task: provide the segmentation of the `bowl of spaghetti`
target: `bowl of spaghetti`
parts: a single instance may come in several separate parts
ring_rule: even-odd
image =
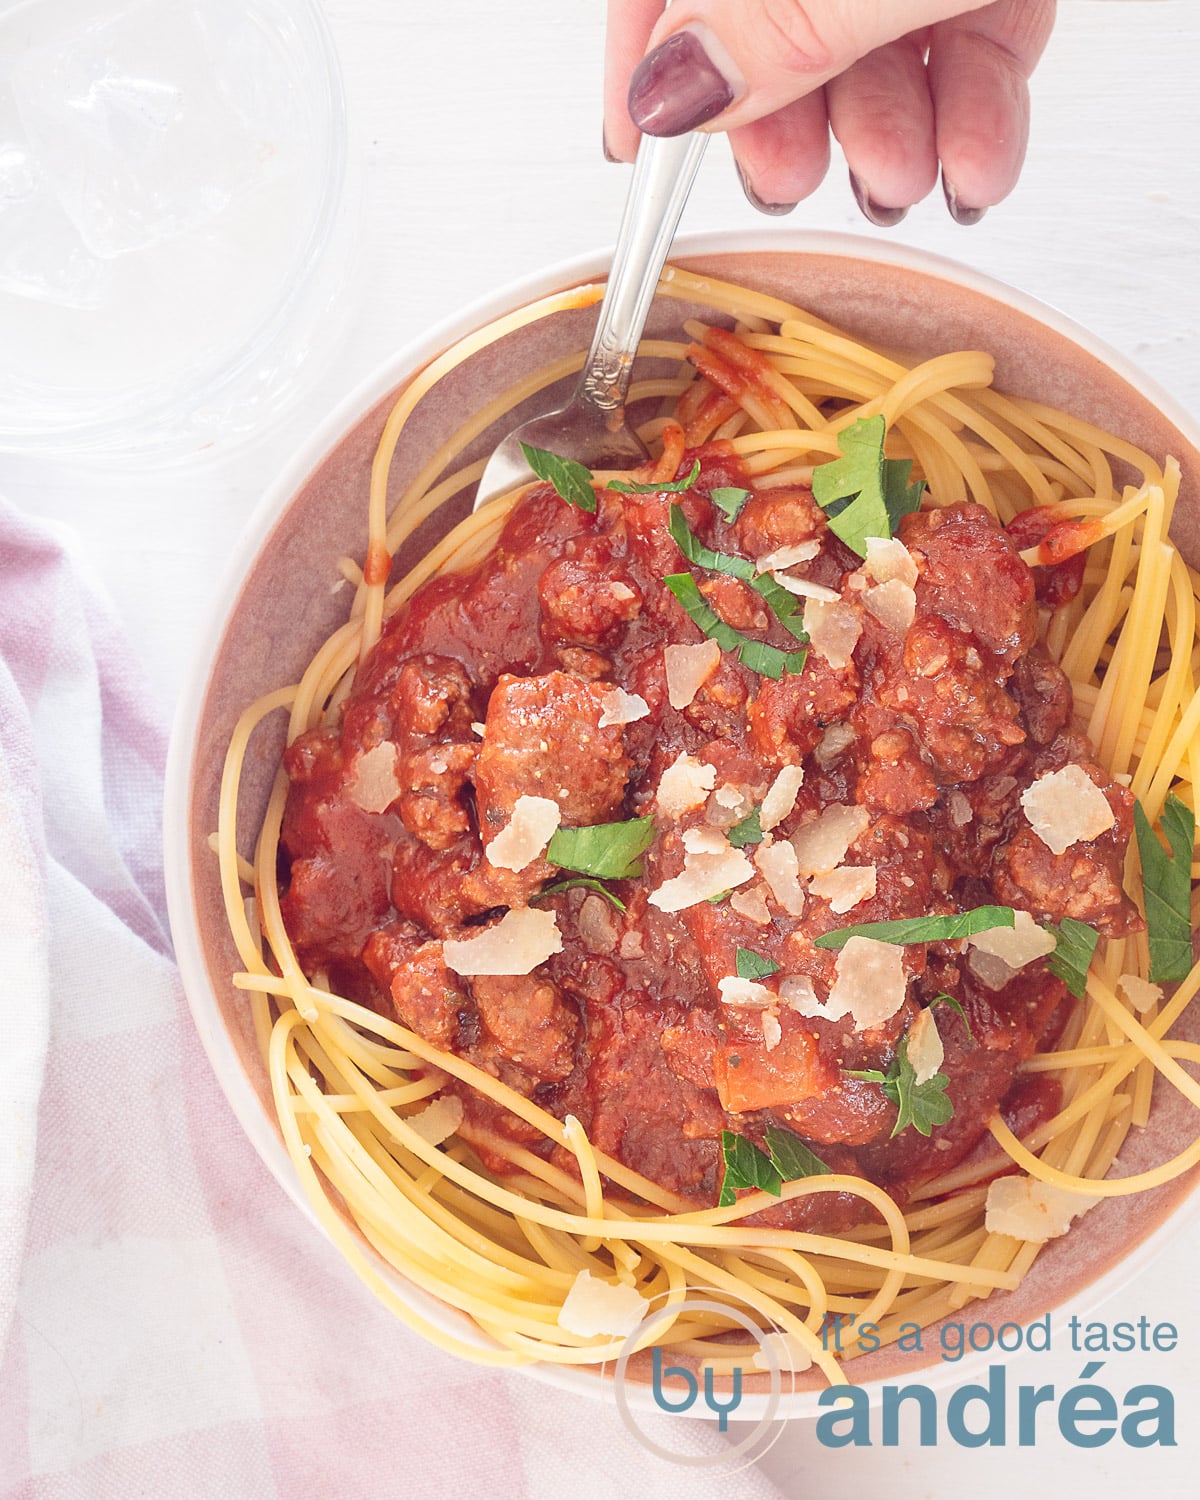
[[[1131,1273],[1190,1212],[1200,1145],[1193,870],[1200,703],[1195,684],[1200,435],[1123,360],[1045,307],[950,263],[841,236],[683,240],[663,278],[635,371],[630,407],[653,458],[633,474],[588,473],[563,455],[532,453],[540,482],[471,513],[474,486],[495,441],[570,387],[594,321],[600,260],[544,274],[407,349],[336,412],[262,503],[220,598],[175,730],[167,789],[167,862],[173,930],[194,1019],[229,1099],[264,1161],[386,1305],[428,1338],[472,1360],[525,1367],[581,1391],[647,1392],[654,1349],[725,1374],[755,1352],[725,1304],[774,1336],[796,1414],[830,1383],[876,1381],[938,1362],[937,1328],[949,1321],[1018,1325]],[[746,1376],[743,1416],[764,1403],[779,1369]]]

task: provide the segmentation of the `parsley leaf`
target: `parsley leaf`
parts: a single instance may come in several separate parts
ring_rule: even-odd
[[[852,936],[862,936],[893,944],[954,940],[995,927],[1014,927],[1015,915],[1013,908],[1000,906],[981,906],[967,912],[851,925],[825,934],[813,942],[818,948],[841,949]]]
[[[585,466],[573,460],[561,457],[549,451],[521,443],[521,448],[526,461],[536,477],[551,484],[559,496],[567,503],[585,512],[594,513],[598,507],[590,472]]]
[[[735,577],[749,585],[765,600],[772,612],[799,641],[806,644],[808,637],[801,623],[792,619],[800,610],[802,600],[779,584],[768,574],[757,574],[754,564],[748,559],[715,551],[702,543],[691,530],[681,507],[673,503],[670,509],[669,530],[674,541],[687,560],[704,569]]]
[[[738,947],[736,951],[736,974],[738,978],[749,980],[757,980],[778,973],[780,966],[771,959],[752,950]]]
[[[614,480],[607,483],[606,488],[625,494],[656,494],[660,493],[677,494],[683,493],[692,488],[699,477],[701,470],[700,460],[696,459],[690,472],[685,478],[673,482],[663,483],[652,482],[644,483]]]
[[[928,1009],[932,1010],[940,1003],[944,1003],[950,1006],[958,1015],[962,1021],[970,1040],[974,1040],[971,1026],[962,1005],[958,1000],[943,991],[929,1002]]]
[[[837,440],[842,456],[813,470],[812,485],[814,499],[826,512],[831,530],[859,556],[865,556],[867,537],[889,538],[903,515],[918,508],[925,487],[922,481],[910,485],[911,461],[886,460],[883,451],[887,427],[882,414],[869,418],[861,418],[839,433]]]
[[[1173,792],[1167,796],[1160,822],[1173,853],[1166,855],[1139,803],[1135,804],[1134,815],[1143,876],[1143,891],[1150,957],[1149,979],[1153,982],[1185,979],[1193,963],[1190,915],[1191,874],[1195,842],[1195,815]]]
[[[718,1201],[720,1207],[732,1206],[736,1201],[735,1190],[755,1188],[764,1190],[778,1197],[781,1193],[782,1179],[780,1172],[766,1155],[747,1138],[722,1129],[721,1138],[725,1168]]]
[[[1060,926],[1045,923],[1045,930],[1055,937],[1057,946],[1047,958],[1048,971],[1066,983],[1069,992],[1079,999],[1086,993],[1086,977],[1100,935],[1092,927],[1075,919],[1065,916]],[[1189,938],[1189,964],[1190,960],[1190,942]]]
[[[648,848],[654,837],[654,821],[651,816],[622,822],[558,829],[551,838],[546,853],[548,862],[561,868],[574,870],[602,879],[632,878],[643,873],[639,856]]]
[[[718,487],[710,490],[710,499],[715,506],[723,512],[728,522],[732,523],[736,521],[746,503],[752,497],[749,490],[737,487]]]
[[[915,1084],[916,1072],[907,1056],[907,1036],[900,1040],[889,1072],[885,1074],[878,1070],[847,1070],[848,1076],[879,1084],[884,1094],[898,1109],[897,1121],[891,1133],[893,1138],[910,1125],[921,1135],[929,1136],[934,1126],[944,1124],[953,1117],[954,1107],[947,1093],[949,1080],[945,1074],[937,1073],[920,1085]]]
[[[800,1137],[790,1130],[771,1124],[766,1127],[765,1136],[771,1161],[784,1181],[792,1181],[813,1176],[831,1174],[832,1169],[819,1158]]]
[[[598,880],[590,877],[578,876],[546,886],[531,899],[538,900],[544,897],[567,892],[576,888],[584,888],[595,892],[606,898],[618,911],[625,913],[626,904]]]
[[[737,650],[739,658],[749,669],[777,680],[785,672],[797,673],[803,669],[806,652],[785,652],[761,642],[750,640],[720,619],[704,599],[695,580],[689,572],[667,576],[663,581],[705,636],[716,640],[723,650]]]
[[[760,820],[760,808],[755,807],[747,816],[728,830],[727,839],[734,848],[741,848],[761,842],[764,836]]]

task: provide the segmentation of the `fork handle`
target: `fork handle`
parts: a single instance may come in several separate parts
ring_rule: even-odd
[[[642,137],[620,225],[615,253],[593,339],[575,397],[607,414],[623,409],[634,359],[658,280],[710,136],[692,131],[679,137]]]

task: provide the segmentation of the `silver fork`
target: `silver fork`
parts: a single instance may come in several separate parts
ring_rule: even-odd
[[[664,139],[642,136],[618,234],[614,256],[592,343],[576,390],[566,406],[520,425],[498,445],[480,480],[474,508],[534,478],[520,447],[521,442],[580,462],[590,469],[633,468],[650,457],[645,447],[626,423],[625,401],[635,355],[662,268],[709,137],[696,132]]]

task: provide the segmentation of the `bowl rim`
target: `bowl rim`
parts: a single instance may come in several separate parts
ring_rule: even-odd
[[[611,248],[562,260],[481,297],[398,349],[361,380],[299,446],[252,510],[214,588],[182,681],[169,741],[164,788],[164,872],[170,929],[189,1011],[209,1061],[234,1115],[272,1176],[322,1234],[326,1235],[292,1168],[290,1158],[249,1083],[221,1020],[199,942],[189,848],[189,805],[196,741],[211,671],[229,617],[252,566],[291,500],[339,439],[386,394],[461,337],[505,312],[560,289],[606,276]],[[669,260],[744,253],[789,253],[850,258],[927,275],[991,299],[1066,338],[1138,390],[1199,449],[1200,423],[1136,364],[1050,304],[950,258],[921,249],[842,232],[762,229],[699,232],[676,237]],[[1183,1230],[1200,1219],[1199,1182],[1135,1248],[1078,1294],[1053,1306],[1084,1314],[1101,1306],[1137,1277]],[[914,1372],[934,1392],[975,1379],[992,1363],[1018,1358],[997,1348],[953,1361],[943,1360]],[[603,1401],[611,1398],[606,1365],[600,1373],[544,1363],[516,1367],[551,1386]],[[465,1329],[457,1314],[383,1266],[391,1285],[431,1321],[462,1341]],[[819,1390],[781,1394],[776,1420],[817,1416]],[[769,1397],[751,1392],[737,1409],[738,1421],[762,1419]],[[632,1411],[659,1412],[647,1387],[626,1385],[626,1398]],[[894,1375],[861,1383],[873,1408]],[[687,1415],[705,1417],[697,1402]]]

